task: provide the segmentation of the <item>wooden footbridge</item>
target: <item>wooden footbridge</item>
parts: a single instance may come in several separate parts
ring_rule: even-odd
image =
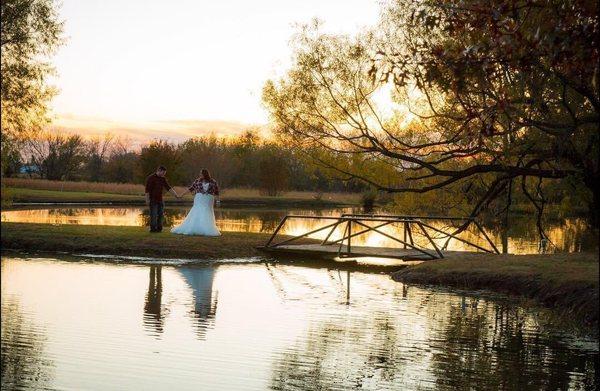
[[[454,240],[461,242],[464,248],[491,253],[500,253],[483,228],[475,219],[466,217],[417,216],[401,215],[353,214],[343,214],[339,216],[316,216],[288,215],[283,218],[266,244],[258,249],[276,255],[276,254],[323,258],[364,257],[398,258],[409,261],[441,259],[448,255],[463,255],[474,251],[447,251],[449,241]],[[277,241],[278,236],[287,223],[295,219],[313,219],[327,222],[323,226]],[[476,234],[488,245],[484,246],[460,237],[455,232],[446,232],[444,228],[434,227],[434,221],[445,221],[467,227],[472,225]],[[357,238],[368,233],[375,233],[401,245],[397,247],[377,247],[352,244],[353,238],[356,244]],[[382,227],[394,227],[395,235],[383,231]],[[437,245],[434,239],[444,239],[443,245]],[[339,238],[335,237],[335,232],[341,230],[342,234]],[[422,238],[418,241],[413,240],[416,235]],[[325,236],[322,240],[313,239],[320,236]]]

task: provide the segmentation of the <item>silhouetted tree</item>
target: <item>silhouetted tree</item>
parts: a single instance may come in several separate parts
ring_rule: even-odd
[[[87,157],[87,153],[84,141],[80,135],[67,135],[59,134],[45,133],[33,139],[28,141],[28,150],[31,156],[31,163],[37,167],[42,178],[53,180],[62,180],[77,179],[77,174],[82,171],[83,164]]]
[[[382,21],[373,32],[350,37],[321,34],[318,29],[305,28],[296,39],[294,64],[288,74],[278,82],[269,81],[264,88],[264,98],[282,135],[304,151],[316,147],[326,152],[314,156],[321,165],[390,193],[423,193],[450,186],[462,186],[467,192],[474,186],[483,186],[485,190],[472,206],[471,215],[476,216],[494,200],[509,191],[520,190],[542,212],[546,200],[543,194],[543,181],[570,177],[585,184],[590,194],[590,209],[597,223],[600,197],[597,184],[599,180],[598,49],[598,3],[592,0],[542,1],[519,0],[491,3],[481,0],[440,2],[403,0],[394,2],[385,10]],[[391,89],[395,112],[388,117],[376,96],[386,89]],[[515,180],[521,180],[521,186],[512,185]]]
[[[136,172],[138,168],[139,155],[131,150],[130,151],[129,140],[120,138],[122,139],[116,139],[112,146],[111,151],[105,164],[103,177],[105,181],[109,182],[126,183],[134,183],[136,176]]]
[[[139,180],[143,180],[148,175],[155,171],[159,165],[163,165],[167,168],[169,181],[173,184],[180,184],[184,183],[184,176],[180,169],[182,161],[180,153],[176,145],[162,140],[154,141],[142,148],[140,154],[138,164],[138,176]]]
[[[258,167],[259,190],[263,193],[270,196],[276,196],[288,188],[289,178],[290,173],[289,168],[289,162],[286,158],[285,151],[278,146],[273,144],[268,145],[263,147]]]
[[[47,61],[47,57],[53,54],[60,45],[63,26],[58,14],[57,5],[53,0],[3,0],[0,4],[1,19],[0,44],[2,53],[0,66],[1,84],[0,90],[2,167],[3,171],[7,158],[21,147],[22,137],[38,132],[47,121],[47,105],[50,99],[55,93],[55,89],[47,85],[47,78],[54,70]]]
[[[87,140],[88,157],[85,163],[86,179],[95,182],[103,180],[103,172],[105,163],[110,152],[111,146],[114,140],[114,136],[110,134],[106,134],[103,138],[95,137],[88,141]]]

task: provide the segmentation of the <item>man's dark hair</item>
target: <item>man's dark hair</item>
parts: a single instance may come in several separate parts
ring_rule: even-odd
[[[166,167],[161,165],[161,167],[160,165],[157,169],[157,171],[167,171]]]

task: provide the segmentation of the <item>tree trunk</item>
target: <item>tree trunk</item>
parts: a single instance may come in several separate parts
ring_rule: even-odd
[[[598,228],[600,225],[599,208],[600,210],[600,184],[598,184],[592,189],[592,200],[589,205],[590,222],[593,228]]]
[[[590,223],[594,229],[600,227],[600,218],[599,214],[600,204],[600,175],[593,173],[584,177],[584,183],[590,190],[592,194],[592,198],[589,204],[589,213]]]

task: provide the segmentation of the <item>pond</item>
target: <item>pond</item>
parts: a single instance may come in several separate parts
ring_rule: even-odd
[[[595,389],[598,374],[598,340],[556,328],[545,310],[519,307],[502,298],[478,298],[447,290],[426,289],[394,282],[385,274],[354,272],[350,273],[350,301],[346,303],[347,272],[333,269],[270,263],[239,263],[173,266],[122,264],[71,257],[53,258],[4,253],[1,265],[2,348],[2,389],[95,390],[137,389],[208,390],[277,390],[520,389]]]
[[[126,226],[144,226],[148,224],[148,210],[142,207],[55,207],[2,211],[1,218],[3,222],[13,222]],[[349,208],[323,209],[251,209],[217,208],[215,212],[219,228],[223,231],[250,232],[273,232],[282,218],[287,214],[293,214],[315,216],[337,216],[342,213],[360,212],[360,210]],[[547,221],[546,231],[551,243],[546,252],[566,252],[593,251],[598,248],[598,237],[583,218],[574,217]],[[537,253],[541,249],[534,218],[528,215],[512,216],[508,236],[508,252],[515,254]],[[308,232],[331,222],[317,219],[305,220],[295,219],[286,223],[280,233],[294,235]],[[400,244],[377,233],[371,232],[352,240],[355,245],[396,247]],[[165,212],[167,227],[177,224],[183,220],[190,207],[167,207]],[[484,238],[476,232],[475,226],[459,235],[465,239],[484,247],[489,248]],[[498,248],[502,245],[500,227],[484,223],[482,224]],[[380,228],[385,233],[398,238],[402,235],[402,226],[390,226]],[[451,241],[448,250],[474,250],[474,248],[464,245],[457,241]],[[432,221],[432,226],[451,232],[445,221]],[[426,238],[416,233],[414,241],[426,243]],[[311,236],[322,239],[328,234],[325,230]],[[444,239],[435,239],[435,232],[430,232],[439,246],[444,244]],[[332,240],[342,235],[341,227],[332,236]]]

